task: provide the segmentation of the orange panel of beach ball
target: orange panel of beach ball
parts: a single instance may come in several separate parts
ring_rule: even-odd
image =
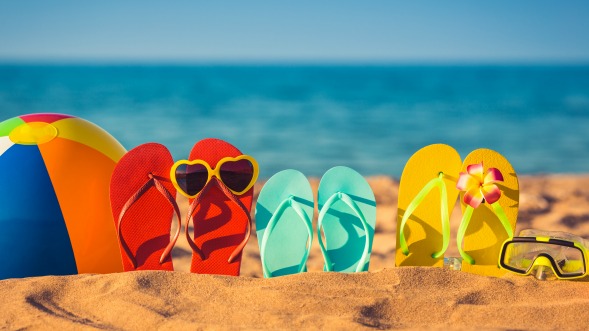
[[[123,270],[114,223],[110,210],[109,191],[110,178],[116,164],[126,151],[116,139],[95,124],[77,117],[60,114],[31,114],[12,118],[0,123],[0,251],[0,279],[48,275],[65,275],[83,273],[104,273],[119,272]]]

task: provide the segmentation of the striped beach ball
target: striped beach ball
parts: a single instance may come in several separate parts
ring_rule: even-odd
[[[83,273],[107,273],[123,271],[114,222],[110,211],[109,192],[110,177],[116,164],[126,151],[118,141],[105,131],[91,122],[73,116],[58,114],[31,114],[12,118],[0,123],[0,279],[48,275],[65,275]]]

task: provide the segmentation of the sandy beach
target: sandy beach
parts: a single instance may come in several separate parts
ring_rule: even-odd
[[[0,1],[0,330],[589,330],[589,1],[347,1],[343,2],[213,1]]]
[[[322,259],[316,238],[308,264],[309,273],[262,280],[257,239],[253,235],[245,250],[240,277],[232,277],[189,274],[191,250],[182,236],[173,252],[175,272],[140,272],[100,275],[52,276],[0,281],[0,292],[4,298],[0,301],[0,328],[13,329],[45,328],[66,329],[178,329],[182,328],[201,329],[361,329],[365,328],[436,329],[586,329],[589,318],[589,284],[582,281],[538,281],[533,278],[508,275],[501,278],[492,278],[443,269],[416,267],[394,268],[396,217],[398,181],[384,176],[368,178],[377,198],[377,225],[369,273],[357,274],[322,273]],[[589,176],[544,175],[520,177],[520,214],[516,232],[529,228],[569,232],[589,238]],[[452,240],[445,256],[457,256],[455,236],[461,214],[457,205],[452,214]],[[316,193],[318,179],[310,179]],[[180,206],[187,206],[186,201],[179,200]],[[256,195],[262,187],[257,184]]]

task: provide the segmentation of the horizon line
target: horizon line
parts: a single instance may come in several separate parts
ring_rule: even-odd
[[[297,59],[249,58],[228,58],[176,59],[172,58],[152,59],[129,58],[21,58],[0,57],[0,65],[129,65],[149,66],[153,65],[168,66],[192,66],[217,65],[221,66],[228,65],[250,65],[254,66],[261,65],[278,65],[282,66],[295,65],[324,66],[389,66],[402,65],[406,66],[417,65],[471,66],[498,65],[512,66],[559,65],[570,66],[589,65],[589,59],[567,59],[561,58],[551,59],[531,58],[527,59],[515,58],[493,59],[489,58],[473,59],[442,59],[426,58],[404,59],[369,59],[303,58]]]

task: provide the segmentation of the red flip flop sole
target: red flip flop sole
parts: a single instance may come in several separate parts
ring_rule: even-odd
[[[241,254],[235,258],[232,264],[228,262],[230,256],[239,244],[244,240],[249,220],[242,209],[228,198],[218,187],[213,186],[204,195],[194,214],[194,241],[201,250],[205,258],[203,261],[198,254],[193,253],[191,267],[191,272],[203,274],[213,274],[238,276],[240,272],[241,260]],[[236,148],[223,140],[209,138],[196,143],[190,154],[190,160],[200,159],[208,163],[214,169],[218,162],[225,157],[236,157],[243,154]],[[237,197],[250,212],[253,196],[253,187],[245,193]]]
[[[170,240],[171,223],[174,212],[174,207],[153,185],[125,212],[120,230],[121,234],[137,263],[136,269],[119,242],[124,267],[124,271],[141,270],[174,270],[170,254],[161,265],[159,260]],[[116,228],[118,228],[118,221],[122,210],[127,201],[150,180],[149,173],[153,174],[175,199],[176,191],[170,179],[169,172],[173,164],[173,158],[165,146],[155,143],[147,143],[133,149],[123,156],[115,168],[111,179],[110,194],[111,206]]]

